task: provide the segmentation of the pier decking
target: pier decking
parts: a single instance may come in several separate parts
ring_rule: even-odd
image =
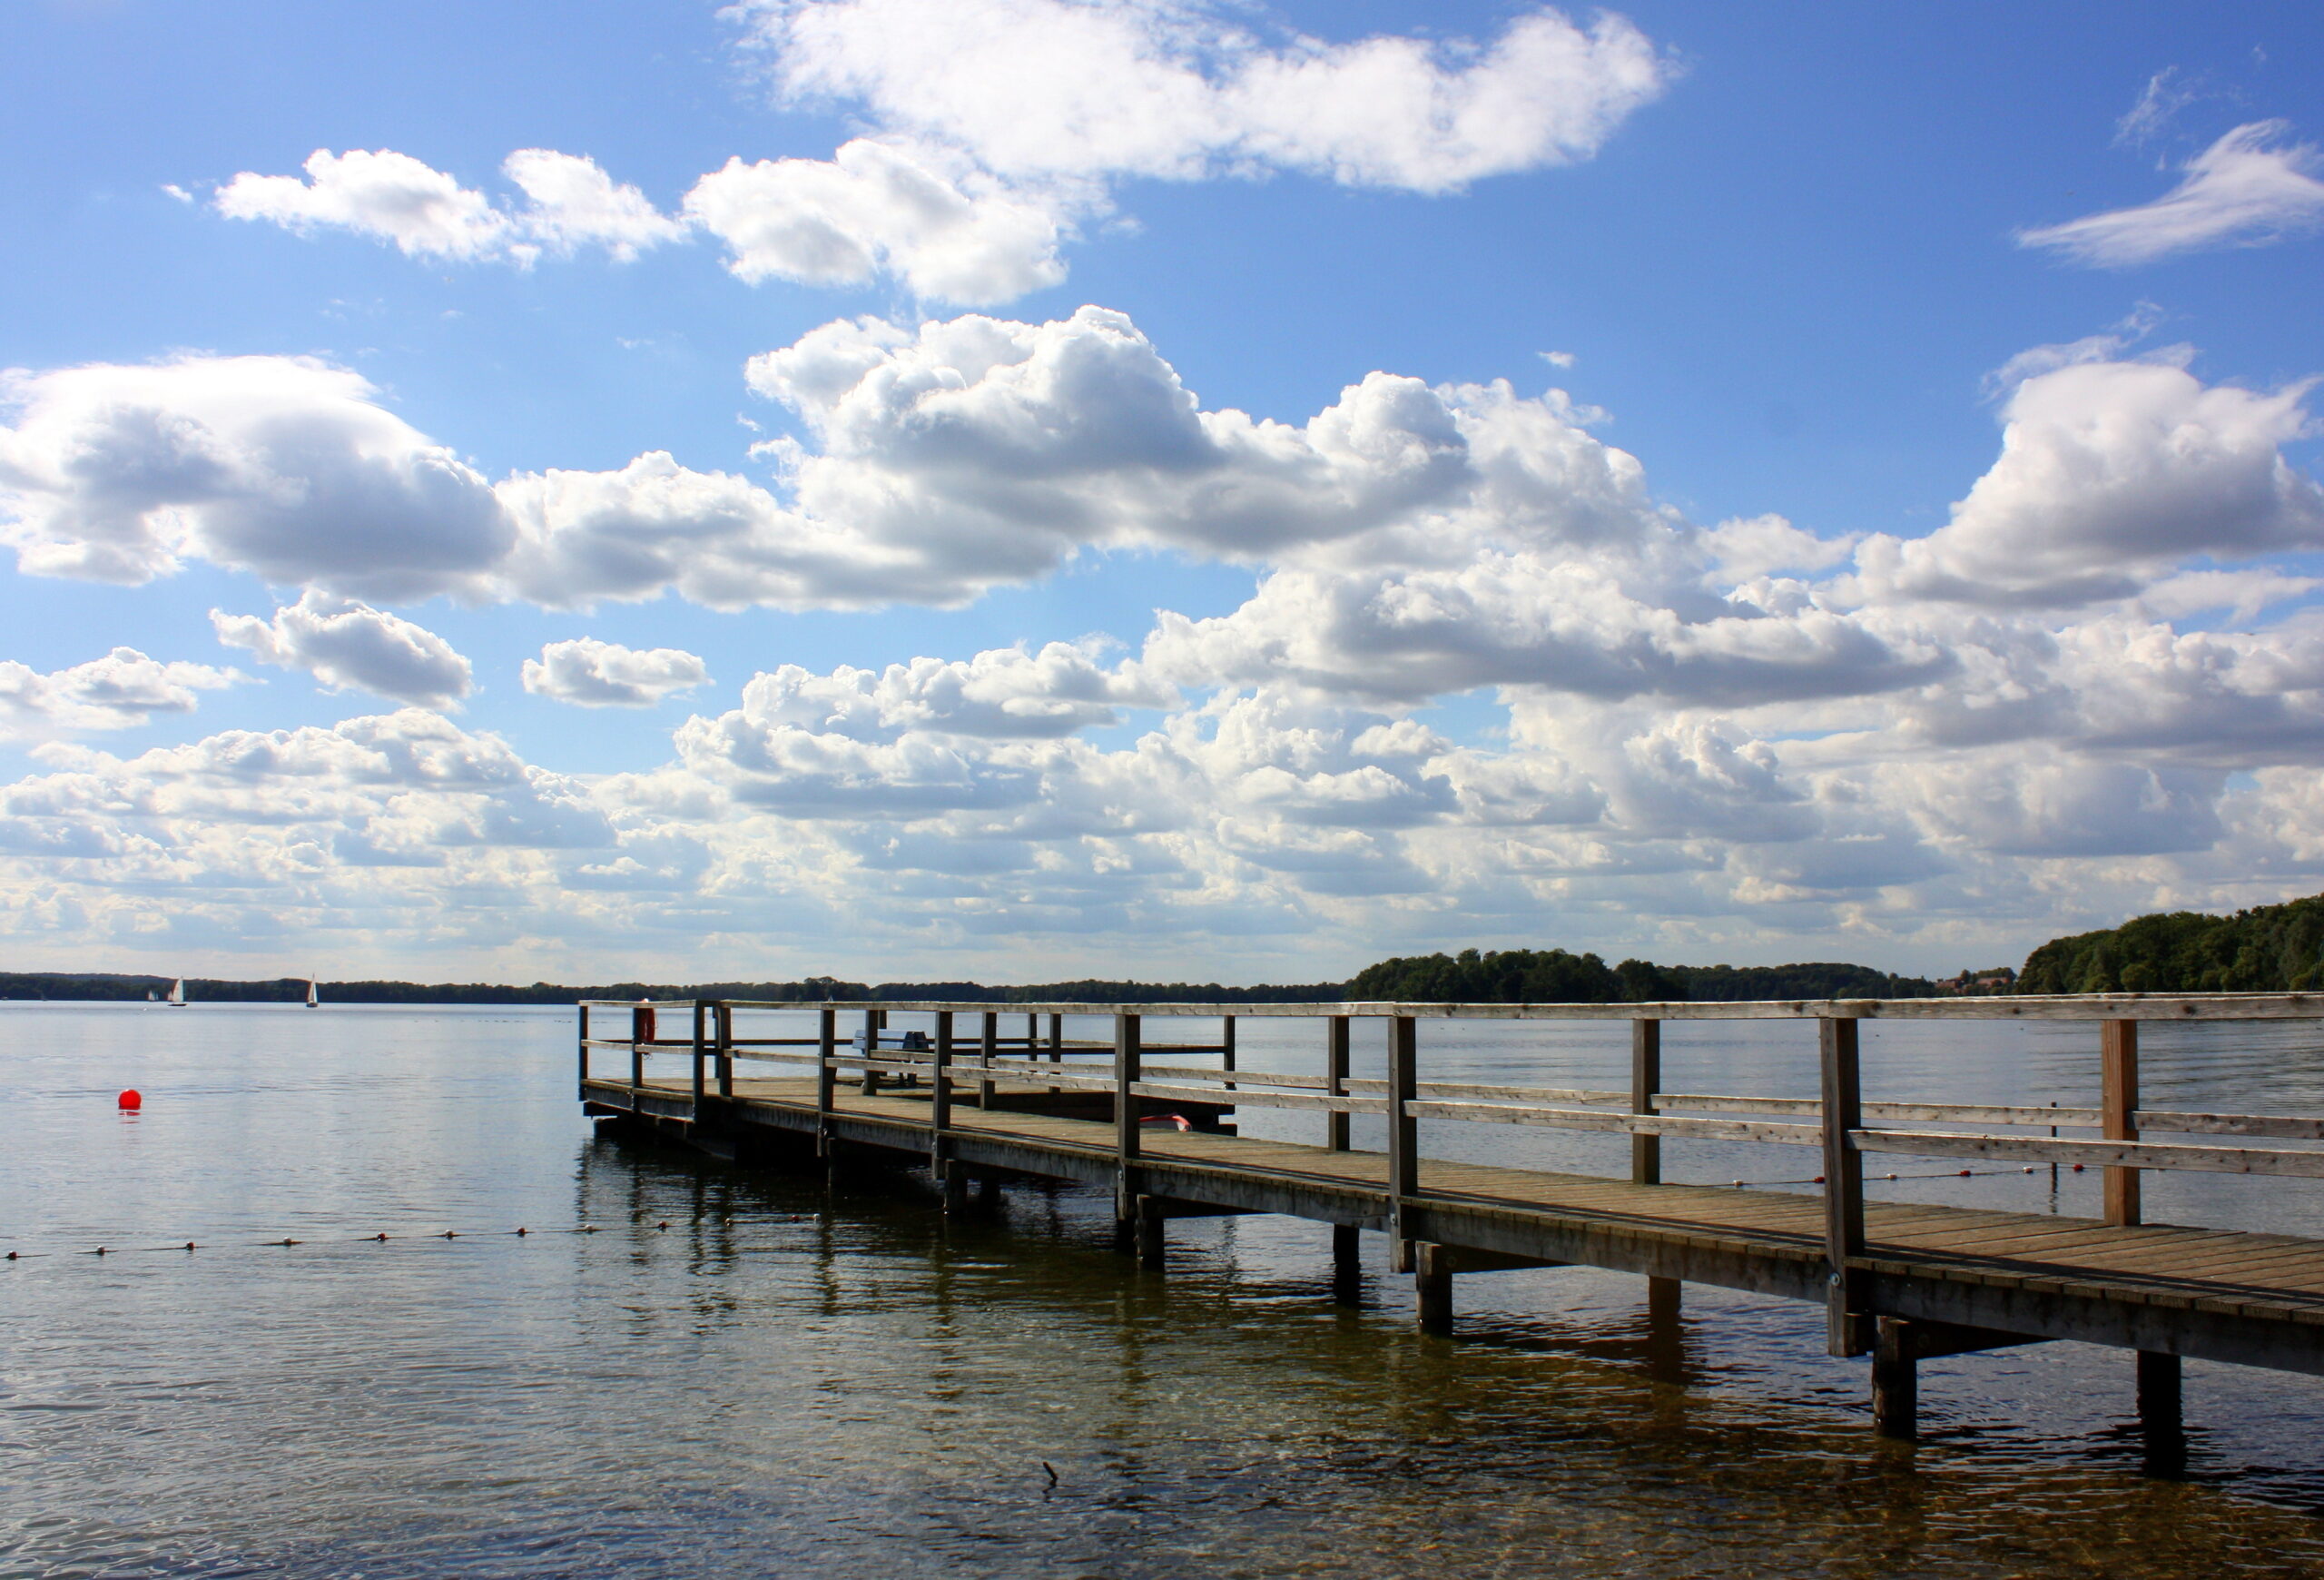
[[[2315,994],[2193,998],[2009,999],[1740,1005],[1038,1005],[932,1004],[583,1006],[580,1096],[589,1111],[653,1124],[718,1152],[879,1155],[928,1165],[955,1201],[968,1179],[1033,1176],[1110,1189],[1121,1245],[1158,1259],[1168,1218],[1236,1212],[1284,1213],[1331,1225],[1341,1287],[1352,1286],[1359,1229],[1387,1234],[1393,1269],[1416,1278],[1423,1327],[1447,1329],[1456,1273],[1577,1263],[1647,1276],[1651,1304],[1673,1312],[1684,1281],[1818,1303],[1834,1355],[1872,1355],[1876,1427],[1891,1437],[1915,1434],[1916,1359],[2058,1338],[2136,1350],[2140,1412],[2152,1439],[2179,1432],[2178,1358],[2200,1358],[2324,1376],[2324,1239],[2140,1223],[2139,1173],[2157,1167],[2324,1179],[2324,1148],[2210,1144],[2217,1138],[2324,1141],[2324,1119],[2145,1111],[2137,1101],[2137,1025],[2142,1019],[2316,1019],[2324,1004]],[[2096,1110],[1866,1101],[1856,1073],[1857,1023],[1878,1016],[2063,1019],[2093,1022],[2104,1097]],[[1421,1081],[1418,1028],[1432,1018],[1627,1020],[1633,1054],[1630,1089],[1609,1091]],[[1879,1152],[2102,1167],[2106,1217],[2095,1220],[1865,1200],[1863,1154]],[[1662,1092],[1659,1028],[1677,1019],[1790,1018],[1816,1023],[1823,1091],[1815,1101]],[[1622,1180],[1420,1157],[1421,1118],[1628,1133],[1631,1177]],[[1661,1183],[1659,1147],[1665,1134],[1817,1148],[1820,1194]],[[1315,1016],[1328,1053],[1322,1076],[1236,1069],[1236,1017]],[[1320,1110],[1329,1117],[1323,1145],[1236,1135],[1231,1116],[1242,1107]],[[1388,1022],[1388,1079],[1353,1078],[1346,1057],[1352,1020]],[[819,1016],[813,1038],[737,1037],[737,1012],[780,1007]],[[1148,1024],[1216,1016],[1218,1041],[1150,1045]],[[1385,1116],[1386,1150],[1351,1150],[1347,1114]],[[1065,1042],[1063,1016],[1111,1015],[1111,1043]],[[806,1065],[801,1077],[736,1075],[738,1060]],[[647,1071],[647,1056],[675,1054],[691,1067],[679,1078]],[[2098,1139],[2053,1139],[2052,1125],[2101,1131]],[[929,1030],[899,1033],[887,1022],[916,1014]],[[862,1022],[851,1042],[840,1038],[841,1016]],[[1217,1067],[1160,1062],[1217,1055]],[[687,1034],[657,1037],[657,1016]]]

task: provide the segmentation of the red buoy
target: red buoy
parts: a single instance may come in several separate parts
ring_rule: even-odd
[[[136,1111],[142,1109],[143,1096],[136,1089],[125,1089],[120,1092],[117,1101],[120,1110],[125,1111]]]

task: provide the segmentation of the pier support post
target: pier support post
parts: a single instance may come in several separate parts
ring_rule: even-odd
[[[701,1117],[701,1106],[708,1090],[708,1066],[711,1052],[707,1023],[707,1006],[704,1001],[695,1000],[693,1005],[692,1026],[692,1096],[697,1122]]]
[[[885,1011],[867,1008],[863,1012],[865,1054],[868,1059],[878,1059],[880,1034],[885,1024]],[[880,1071],[867,1068],[862,1071],[862,1091],[864,1095],[877,1094],[880,1082]]]
[[[2187,1443],[2184,1429],[2181,1358],[2173,1354],[2142,1351],[2136,1354],[2136,1397],[2146,1471],[2151,1475],[2175,1476],[2184,1472],[2187,1460]]]
[[[1159,1269],[1165,1260],[1166,1242],[1165,1227],[1167,1217],[1161,1204],[1147,1196],[1137,1197],[1135,1224],[1135,1252],[1139,1264],[1151,1268]]]
[[[1417,1122],[1408,1110],[1416,1094],[1416,1020],[1408,1016],[1396,1016],[1389,1022],[1388,1077],[1388,1160],[1389,1230],[1392,1238],[1393,1261],[1397,1272],[1413,1269],[1413,1251],[1403,1227],[1406,1200],[1417,1194]]]
[[[1875,1433],[1882,1437],[1908,1441],[1917,1438],[1917,1397],[1916,1358],[1908,1325],[1896,1318],[1880,1318],[1872,1366],[1872,1399]]]
[[[1649,1116],[1656,1111],[1654,1100],[1661,1086],[1661,1022],[1658,1019],[1641,1019],[1631,1022],[1631,1113]],[[1661,1136],[1635,1134],[1631,1136],[1631,1182],[1644,1186],[1661,1183]],[[1649,1275],[1649,1321],[1654,1320],[1655,1313],[1668,1307],[1668,1319],[1675,1321],[1682,1289],[1679,1280]]]
[[[2151,1468],[2171,1474],[2183,1462],[2184,1449],[2180,1357],[2171,1353],[2137,1352],[2136,1391],[2138,1413]],[[2139,1022],[2128,1018],[2102,1022],[2101,1132],[2104,1140],[2132,1141],[2139,1140]],[[2142,1174],[2135,1168],[2106,1167],[2102,1176],[2102,1207],[2105,1222],[2114,1226],[2137,1226],[2142,1220]]]
[[[943,1209],[948,1215],[958,1213],[965,1205],[965,1179],[951,1160],[950,1131],[953,1089],[951,1069],[954,1053],[954,1012],[941,1010],[935,1013],[934,1040],[931,1066],[930,1159],[931,1172],[942,1188]]]
[[[1332,1229],[1332,1298],[1335,1303],[1350,1307],[1359,1304],[1361,1287],[1360,1229],[1351,1225],[1333,1225]]]
[[[2102,1135],[2107,1141],[2136,1141],[2139,1134],[2134,1117],[2138,1107],[2138,1022],[2115,1018],[2102,1022]],[[2140,1224],[2142,1213],[2140,1170],[2132,1168],[2106,1167],[2103,1171],[2103,1211],[2109,1225],[2128,1226]]]
[[[1836,1358],[1857,1356],[1873,1348],[1873,1338],[1849,1263],[1863,1257],[1865,1246],[1861,1153],[1852,1144],[1851,1132],[1862,1127],[1857,1019],[1828,1016],[1818,1021],[1827,1246],[1827,1350]]]
[[[1417,1304],[1417,1326],[1422,1332],[1437,1336],[1450,1335],[1453,1326],[1452,1262],[1444,1247],[1430,1242],[1416,1242],[1412,1250]]]
[[[1141,1017],[1132,1012],[1115,1015],[1114,1060],[1114,1111],[1117,1150],[1116,1214],[1118,1226],[1136,1218],[1136,1164],[1140,1148],[1138,1101],[1133,1090],[1139,1079],[1141,1060]]]
[[[837,1040],[835,1010],[826,1007],[819,1011],[816,1095],[817,1120],[816,1142],[819,1153],[828,1157],[832,1150],[832,1117],[835,1102],[836,1071],[834,1065]]]
[[[1331,1097],[1345,1096],[1350,1061],[1350,1018],[1343,1014],[1328,1017],[1326,1041],[1326,1091]],[[1349,1114],[1341,1111],[1332,1111],[1326,1114],[1326,1150],[1334,1151],[1349,1150]]]

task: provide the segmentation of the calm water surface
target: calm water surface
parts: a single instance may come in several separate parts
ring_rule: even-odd
[[[985,1216],[946,1221],[911,1176],[842,1181],[744,1171],[593,1133],[573,1102],[570,1014],[512,1010],[0,1005],[0,1574],[14,1575],[2261,1575],[2324,1574],[2324,1381],[2190,1363],[2193,1468],[2181,1482],[2141,1476],[2126,1354],[2054,1344],[1924,1365],[1924,1443],[1884,1446],[1869,1437],[1865,1364],[1824,1359],[1818,1310],[1689,1287],[1679,1373],[1649,1357],[1641,1279],[1567,1269],[1463,1278],[1457,1341],[1413,1335],[1408,1281],[1374,1276],[1360,1311],[1329,1304],[1326,1230],[1267,1218],[1175,1222],[1167,1272],[1142,1272],[1108,1249],[1109,1204],[1090,1193],[1012,1189]],[[2094,1101],[2093,1028],[1869,1026],[1867,1096]],[[2157,1105],[2324,1112],[2324,1053],[2313,1027],[2168,1027],[2147,1042],[2147,1101]],[[1620,1027],[1423,1026],[1423,1071],[1619,1086],[1628,1061]],[[1669,1029],[1666,1084],[1680,1090],[1813,1094],[1813,1032],[1780,1023]],[[2149,1217],[2324,1235],[2324,1193],[2308,1181],[2149,1176]],[[1488,1126],[1423,1127],[1429,1152],[1618,1173],[1620,1140]],[[1889,1193],[2035,1211],[2093,1210],[2095,1174],[2051,1184],[2042,1174],[1899,1180]],[[1665,1142],[1672,1179],[1783,1180],[1815,1171],[1802,1150]],[[1319,1068],[1313,1025],[1245,1021],[1246,1066]],[[1246,1129],[1307,1139],[1313,1115],[1250,1114]],[[1379,1062],[1378,1029],[1359,1027],[1359,1064]],[[112,1104],[132,1084],[148,1100],[133,1119]]]

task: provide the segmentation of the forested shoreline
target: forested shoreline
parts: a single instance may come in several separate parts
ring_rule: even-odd
[[[2097,992],[2299,992],[2324,986],[2324,894],[2220,915],[2189,912],[2146,914],[2112,928],[2052,940],[2030,954],[2015,985],[2020,993]]]
[[[724,999],[800,1002],[1318,1002],[1354,999],[1427,1002],[1730,1002],[1750,999],[1929,996],[1935,984],[1855,965],[1829,963],[1758,967],[1665,967],[1633,959],[1610,969],[1596,955],[1552,950],[1396,958],[1370,966],[1347,982],[1240,986],[1091,979],[1020,985],[994,985],[965,981],[863,983],[824,976],[789,982],[718,982],[684,984],[630,982],[585,985],[555,984],[419,983],[379,980],[318,983],[319,996],[327,1003],[568,1005],[581,999]],[[134,1002],[166,994],[173,979],[133,973],[0,973],[0,1000]],[[300,1002],[308,994],[305,978],[231,981],[189,977],[186,996],[195,1002]]]

